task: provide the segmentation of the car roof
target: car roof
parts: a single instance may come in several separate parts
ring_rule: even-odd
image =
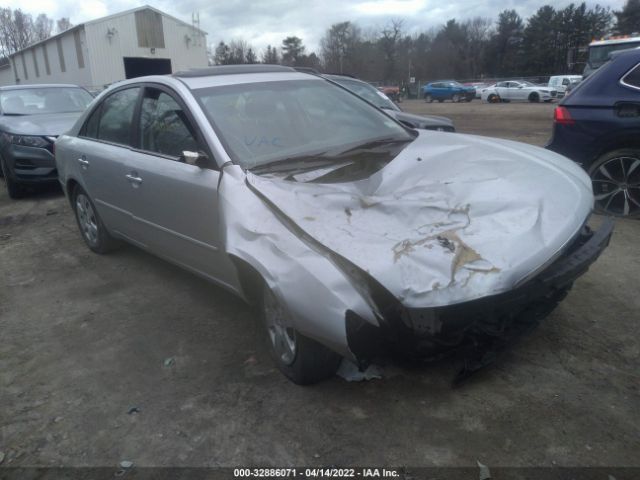
[[[83,88],[79,86],[74,84],[31,84],[27,85],[18,85],[4,86],[0,87],[0,91],[16,90],[23,89],[50,88],[70,88],[68,87],[77,88]]]
[[[223,75],[235,75],[257,73],[293,72],[296,71],[294,68],[280,65],[258,64],[247,64],[243,65],[227,65],[206,67],[186,70],[177,72],[173,74],[174,77],[183,78],[188,78],[205,77]]]

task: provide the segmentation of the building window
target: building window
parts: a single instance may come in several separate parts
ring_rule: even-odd
[[[27,66],[26,65],[25,56],[23,52],[21,55],[22,66],[23,64],[24,79],[27,80],[28,78]]]
[[[84,68],[85,65],[83,55],[81,42],[80,35],[80,31],[75,29],[74,34],[74,39],[77,58],[79,68]]]
[[[51,75],[50,63],[49,62],[48,51],[46,43],[42,45],[44,61],[45,67],[46,75]]]
[[[165,48],[164,34],[163,29],[162,16],[161,14],[149,9],[139,11],[135,12],[135,19],[138,42],[138,46],[144,48]]]
[[[36,48],[33,48],[31,52],[33,57],[34,70],[35,72],[36,77],[38,77],[40,76],[38,64],[37,60],[37,56],[36,52],[37,52]]]
[[[56,40],[58,53],[60,67],[60,71],[62,72],[66,72],[66,68],[63,49],[62,44],[62,40],[63,39],[59,38]]]

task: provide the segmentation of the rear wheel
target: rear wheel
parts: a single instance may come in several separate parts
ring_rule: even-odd
[[[430,103],[434,102],[433,101],[433,99],[431,95],[430,94],[426,94],[424,97],[425,102]]]
[[[319,343],[300,334],[292,326],[285,309],[272,291],[265,283],[263,288],[262,303],[262,313],[270,352],[279,370],[293,382],[300,385],[307,385],[316,383],[334,375],[341,360],[340,356]]]
[[[453,94],[452,99],[451,97],[452,102],[456,103],[460,102],[460,95],[458,94]]]
[[[589,173],[592,180],[596,208],[601,212],[615,216],[640,218],[640,149],[620,149],[603,155],[589,168]]]
[[[93,204],[84,190],[77,186],[73,193],[72,199],[72,203],[77,222],[82,235],[83,239],[89,248],[96,253],[103,254],[114,250],[119,246],[119,242],[109,234],[101,220]]]
[[[540,101],[540,97],[538,93],[534,92],[532,92],[529,96],[528,98],[529,102],[533,103],[537,103]]]
[[[494,94],[490,94],[487,99],[488,102],[491,103],[498,103],[500,102],[500,98],[498,95]]]

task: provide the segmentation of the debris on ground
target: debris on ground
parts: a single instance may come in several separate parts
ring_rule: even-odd
[[[4,452],[0,452],[0,464],[2,464],[5,458],[5,456]]]
[[[54,423],[58,423],[62,421],[63,419],[63,417],[61,416],[56,416],[53,420]]]
[[[138,413],[140,413],[140,408],[136,406],[133,406],[128,409],[127,414],[130,415]]]
[[[132,461],[124,460],[120,462],[119,465],[122,469],[130,469],[132,468],[134,464]]]
[[[359,382],[365,380],[382,379],[382,368],[376,365],[370,365],[363,371],[355,364],[347,359],[343,359],[336,373],[339,376],[349,382]]]
[[[56,215],[59,212],[55,209],[48,209],[46,212],[46,216]]]
[[[164,367],[166,367],[168,368],[174,365],[175,364],[175,360],[173,357],[169,357],[164,360]]]
[[[7,234],[1,234],[0,236],[0,240],[7,240],[11,238],[11,234],[5,233]]]
[[[255,365],[257,362],[256,357],[252,355],[244,361],[244,365]]]
[[[483,464],[479,461],[477,461],[477,464],[480,470],[479,473],[479,480],[491,480],[491,474],[489,468],[485,465]]]

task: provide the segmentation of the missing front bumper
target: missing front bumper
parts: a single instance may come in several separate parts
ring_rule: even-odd
[[[526,283],[507,292],[453,305],[424,309],[404,307],[396,300],[380,306],[383,318],[380,327],[374,327],[349,311],[346,317],[347,337],[350,349],[361,362],[365,363],[379,355],[392,352],[403,356],[426,359],[435,359],[462,349],[471,349],[478,355],[503,348],[524,333],[529,332],[563,300],[576,279],[583,275],[608,245],[613,231],[614,220],[606,217],[595,231],[586,226],[558,259]]]

